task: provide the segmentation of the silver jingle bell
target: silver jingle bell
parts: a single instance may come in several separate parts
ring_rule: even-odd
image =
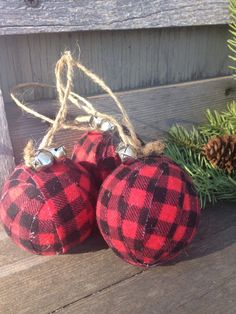
[[[54,158],[51,152],[46,150],[40,150],[40,152],[39,150],[34,158],[33,157],[32,164],[33,168],[38,171],[49,167],[53,165],[54,161]]]
[[[125,144],[121,142],[118,146],[116,150],[116,151],[120,158],[122,162],[126,161],[128,159],[135,159],[137,158],[137,154],[136,153],[131,147],[132,146],[126,145]]]
[[[57,148],[41,149],[39,150],[36,155],[31,162],[34,169],[38,171],[41,170],[45,169],[53,165],[56,159],[58,161],[66,157],[66,151],[64,147],[65,146],[61,146]]]
[[[91,116],[90,121],[90,126],[94,129],[98,129],[105,132],[108,131],[113,131],[115,128],[115,126],[109,121],[96,116]]]
[[[66,150],[64,146],[59,146],[61,147],[53,148],[49,149],[50,153],[53,155],[54,159],[59,160],[60,160],[65,157],[66,157]]]

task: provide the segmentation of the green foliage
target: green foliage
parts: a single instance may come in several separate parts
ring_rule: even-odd
[[[234,61],[236,61],[236,56],[235,58],[236,52],[236,0],[229,0],[230,19],[231,21],[229,25],[230,28],[229,31],[230,32],[232,36],[227,42],[228,42],[228,46],[233,55],[230,55],[229,58]],[[236,69],[236,67],[234,66],[230,66],[231,69],[235,71]],[[234,77],[236,76],[234,73]]]
[[[182,126],[176,125],[169,130],[166,142],[166,148],[165,153],[184,169],[191,176],[200,197],[202,207],[205,207],[208,202],[213,203],[219,200],[229,200],[236,201],[236,169],[230,174],[223,170],[215,167],[207,160],[203,153],[202,147],[208,143],[209,139],[217,135],[225,135],[236,134],[236,102],[232,101],[228,106],[226,112],[210,111],[209,108],[206,112],[207,123],[196,128],[194,127],[189,131]],[[233,55],[228,56],[231,60],[236,61],[236,0],[229,0],[230,17],[231,21],[229,30],[232,36],[228,41],[228,46]],[[236,66],[230,66],[230,68],[236,71]],[[236,74],[233,75],[236,79]]]
[[[202,147],[202,146],[205,142],[205,137],[200,134],[199,130],[197,130],[194,126],[191,131],[187,131],[184,127],[177,125],[172,127],[169,133],[169,139],[173,141],[176,144],[182,147],[186,147],[192,151],[199,152],[201,151]]]
[[[236,201],[236,170],[230,175],[223,170],[214,167],[205,157],[202,151],[203,145],[207,143],[210,138],[215,135],[232,134],[236,134],[236,102],[233,102],[228,105],[227,111],[220,113],[216,111],[211,112],[210,110],[206,110],[206,116],[208,123],[205,124],[196,128],[194,127],[189,131],[182,126],[176,125],[169,130],[166,145],[165,155],[167,155],[184,169],[192,178],[200,198],[202,207],[206,206],[207,202],[213,203],[219,200],[229,200]]]
[[[203,125],[203,126],[199,128],[200,132],[205,136],[210,137],[218,135],[231,134],[236,134],[236,102],[234,101],[227,105],[227,111],[220,113],[219,114],[216,110],[212,112],[208,109],[207,111],[206,109],[206,117],[209,124]]]

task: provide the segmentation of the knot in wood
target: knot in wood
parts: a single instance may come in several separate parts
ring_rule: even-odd
[[[39,0],[25,0],[26,5],[33,8],[37,7],[39,3]]]

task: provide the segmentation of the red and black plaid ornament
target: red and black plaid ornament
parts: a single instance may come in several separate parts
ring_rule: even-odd
[[[93,175],[96,182],[99,187],[105,179],[115,168],[121,164],[121,159],[116,151],[117,147],[120,142],[119,136],[113,133],[114,132],[108,131],[103,132],[96,130],[87,132],[80,136],[77,143],[74,147],[72,155],[72,159],[76,165],[82,165],[86,169]]]
[[[134,265],[148,267],[160,264],[171,259],[180,253],[192,240],[197,230],[199,221],[200,211],[199,201],[194,187],[190,178],[182,169],[169,159],[163,156],[157,157],[148,157],[136,160],[131,160],[119,166],[103,183],[99,195],[97,203],[97,220],[99,228],[106,242],[113,250],[116,254],[129,263]]]
[[[0,218],[7,233],[17,245],[26,250],[36,254],[49,255],[66,253],[71,249],[83,242],[91,233],[95,220],[95,206],[97,191],[90,174],[80,165],[75,166],[71,160],[66,159],[56,162],[47,168],[36,171],[29,168],[23,165],[18,166],[5,184],[3,189],[0,207]]]
[[[76,164],[80,164],[84,166],[90,173],[92,173],[99,188],[109,174],[119,166],[122,162],[126,160],[126,157],[136,157],[134,150],[128,145],[123,144],[121,138],[114,125],[110,121],[93,116],[92,116],[90,120],[90,124],[95,130],[86,132],[80,136],[77,143],[74,147],[72,154],[72,159]],[[123,130],[125,134],[130,135],[128,130],[123,124],[122,126]],[[137,134],[137,138],[140,142],[142,146],[144,144]]]

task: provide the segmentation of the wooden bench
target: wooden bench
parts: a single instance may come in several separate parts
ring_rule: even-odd
[[[227,1],[154,0],[150,1],[79,0],[27,1],[0,0],[0,159],[0,186],[12,170],[22,159],[22,150],[30,135],[38,141],[49,126],[20,111],[12,102],[9,94],[10,88],[18,83],[37,81],[52,84],[54,80],[54,66],[63,51],[69,48],[86,65],[101,76],[119,96],[126,107],[138,133],[146,140],[156,138],[176,122],[189,125],[203,120],[205,108],[224,109],[227,103],[236,98],[236,83],[230,76],[226,41],[229,36],[227,24],[228,20]],[[79,254],[49,257],[33,256],[18,249],[7,237],[2,227],[0,227],[0,313],[151,313],[235,313],[236,273],[235,263],[236,253],[236,215],[235,204],[220,204],[204,211],[199,233],[191,247],[172,264],[145,271],[124,263],[107,248],[97,231],[81,248]],[[101,109],[113,112],[112,103],[108,96],[100,95],[101,91],[82,76],[78,76],[75,87]],[[29,98],[31,105],[52,118],[56,103],[53,92],[39,90]],[[66,144],[70,150],[79,133],[63,131],[56,138],[58,143]],[[71,118],[77,113],[71,108],[70,112]]]

